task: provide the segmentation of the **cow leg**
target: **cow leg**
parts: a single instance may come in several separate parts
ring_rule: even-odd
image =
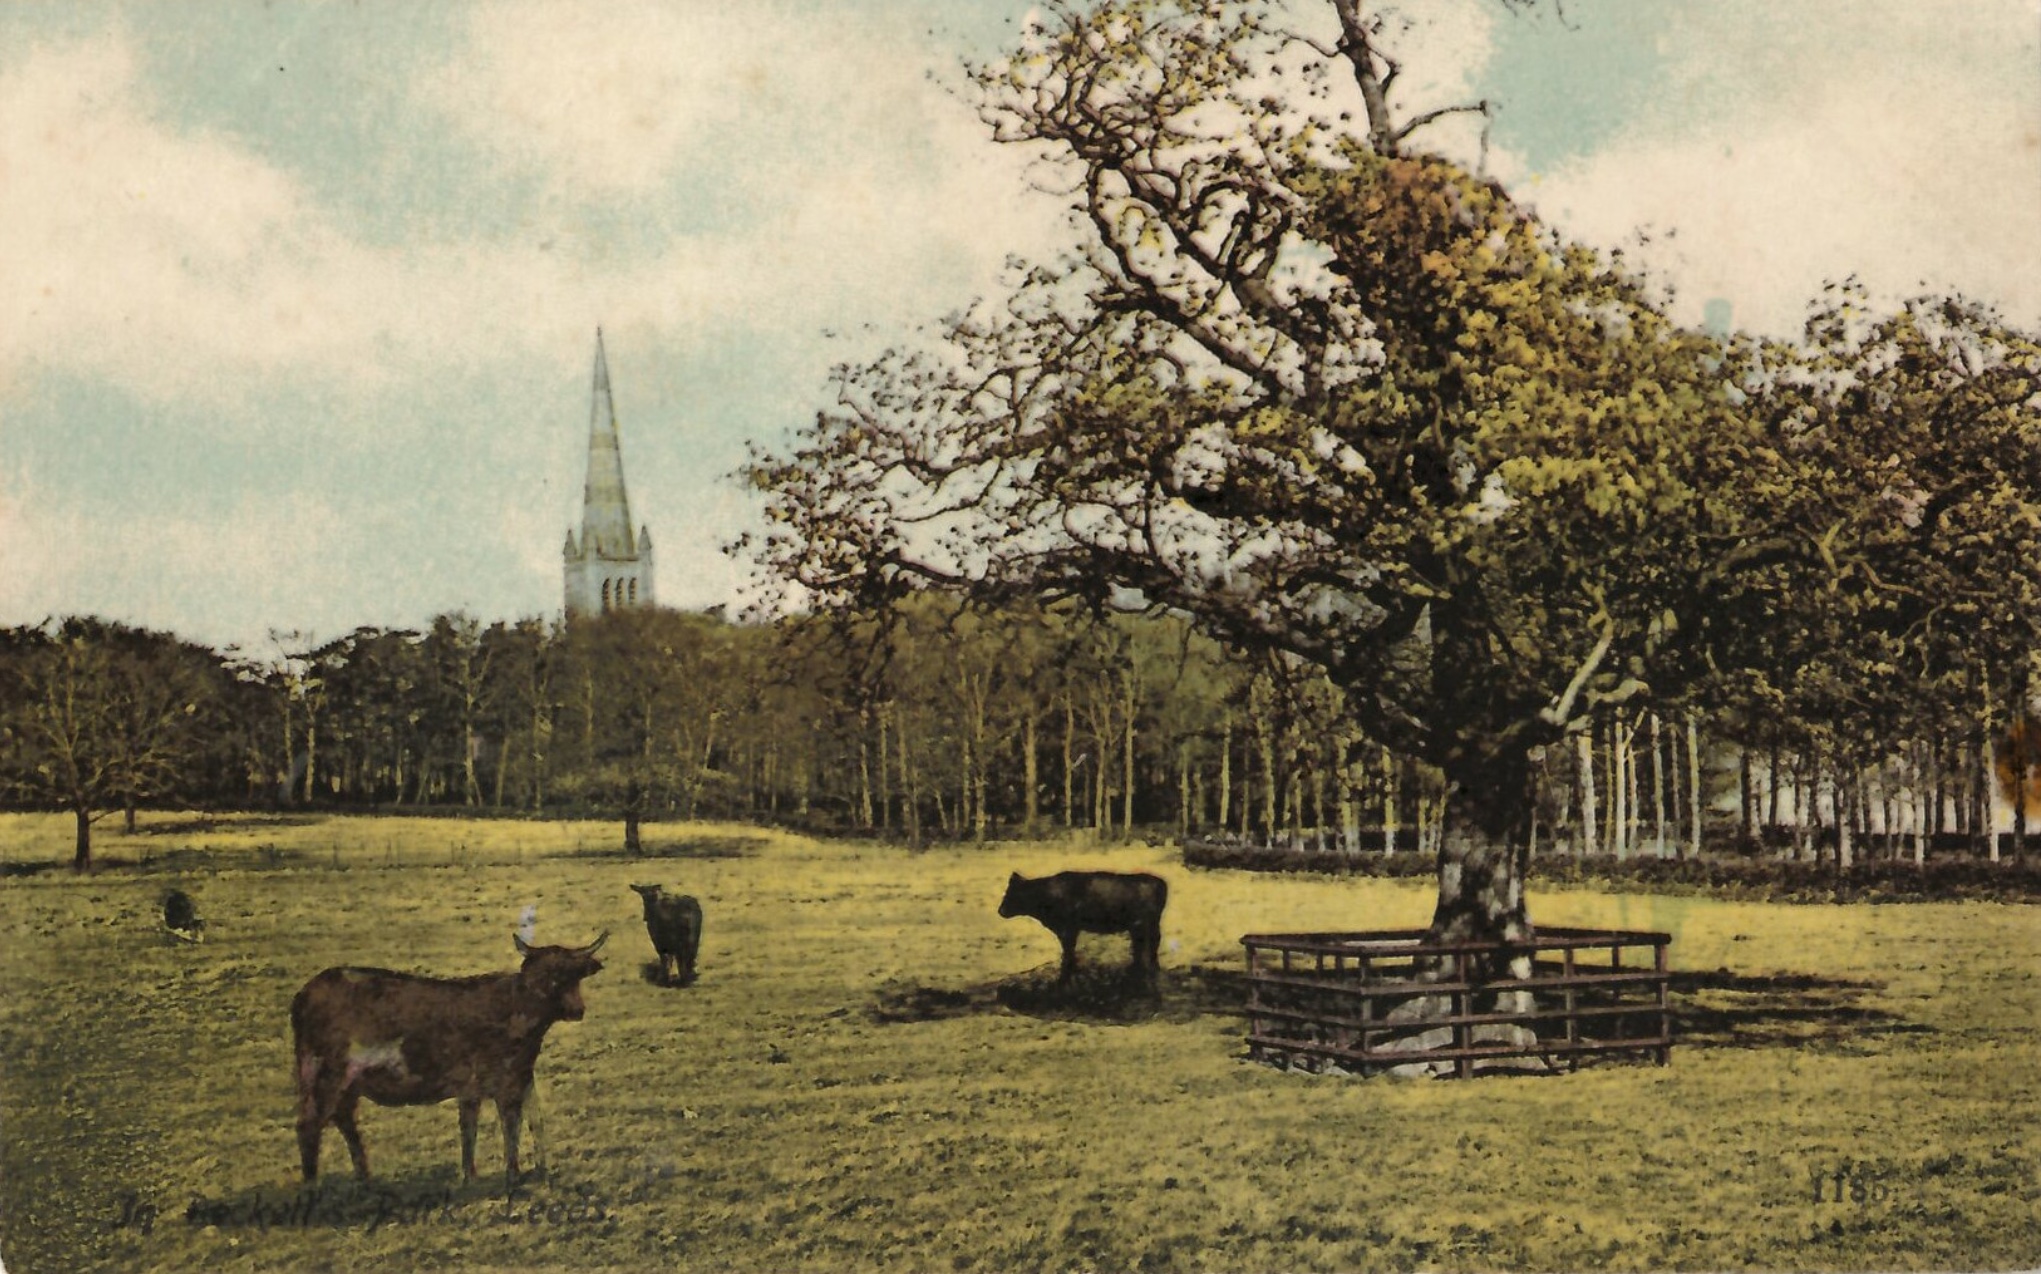
[[[356,1120],[359,1094],[350,1088],[342,1094],[332,1117],[334,1124],[341,1132],[347,1144],[357,1176],[364,1181],[369,1180],[370,1172],[364,1146],[360,1136]]]
[[[1059,975],[1059,983],[1069,983],[1075,972],[1078,931],[1074,929],[1057,930],[1057,936],[1061,944],[1061,965]]]
[[[524,1092],[519,1092],[513,1096],[497,1098],[496,1104],[504,1145],[506,1196],[514,1192],[519,1176],[519,1144],[523,1110]]]
[[[464,1180],[472,1180],[475,1175],[474,1155],[481,1099],[464,1097],[457,1101],[461,1144],[461,1166]]]
[[[301,1083],[297,1129],[303,1178],[308,1182],[315,1180],[317,1176],[320,1147],[325,1120],[319,1095],[313,1086]]]
[[[306,1181],[316,1180],[323,1129],[328,1122],[335,1122],[343,1100],[344,1077],[322,1068],[316,1055],[308,1053],[300,1058],[298,1079],[300,1092],[297,1126],[303,1176]]]

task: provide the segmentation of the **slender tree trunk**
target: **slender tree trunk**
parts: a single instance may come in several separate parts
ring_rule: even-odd
[[[1393,755],[1388,747],[1383,746],[1382,753],[1383,793],[1383,819],[1384,855],[1394,855],[1398,825],[1397,799],[1398,795],[1398,774]]]
[[[92,816],[89,808],[78,806],[73,808],[75,827],[74,856],[71,866],[75,872],[83,872],[91,869],[91,830]]]
[[[1649,714],[1654,824],[1654,856],[1662,859],[1668,856],[1665,769],[1663,761],[1663,736],[1658,715],[1654,712]]]
[[[1124,708],[1123,795],[1121,829],[1124,835],[1131,837],[1133,832],[1136,791],[1136,718],[1137,700],[1133,677],[1129,674],[1123,677]]]
[[[1066,697],[1063,701],[1063,828],[1076,827],[1076,795],[1072,789],[1076,783],[1076,752],[1078,748],[1078,709]],[[1221,811],[1221,821],[1225,821],[1225,811]],[[1221,807],[1225,802],[1225,796],[1221,796]]]
[[[1834,798],[1837,841],[1835,865],[1838,873],[1847,873],[1854,864],[1854,847],[1852,841],[1852,829],[1855,811],[1845,807],[1853,804],[1854,787],[1846,766],[1839,762],[1834,779]]]
[[[872,728],[870,707],[860,707],[857,749],[858,773],[858,801],[857,808],[858,828],[870,831],[875,826],[873,773],[870,761],[870,744],[869,735]]]
[[[1230,712],[1226,715],[1222,731],[1222,742],[1218,783],[1216,825],[1222,836],[1229,828],[1229,808],[1231,797],[1231,756],[1233,732]]]
[[[1031,707],[1023,717],[1023,766],[1025,835],[1032,838],[1037,832],[1039,821],[1039,768],[1037,739],[1038,713]]]
[[[1593,734],[1592,730],[1585,730],[1575,736],[1581,813],[1579,849],[1579,856],[1592,856],[1599,852],[1597,841],[1597,818]]]
[[[1629,849],[1629,787],[1625,780],[1627,767],[1626,741],[1619,711],[1612,720],[1609,729],[1611,825],[1611,839],[1615,856],[1619,861],[1627,858]]]
[[[1779,774],[1781,762],[1780,745],[1775,738],[1770,745],[1766,775],[1766,791],[1767,810],[1765,822],[1766,827],[1773,828],[1778,827],[1780,818],[1779,799]]]
[[[1692,816],[1690,850],[1692,856],[1699,859],[1703,850],[1704,817],[1706,805],[1705,777],[1700,734],[1696,718],[1690,713],[1686,719],[1690,773],[1689,791]]]
[[[891,768],[889,764],[890,747],[889,730],[892,710],[890,704],[880,706],[877,716],[878,739],[877,746],[878,763],[877,778],[879,789],[877,816],[881,832],[890,832],[892,824]],[[1031,753],[1029,761],[1032,768],[1033,757]],[[1033,821],[1031,811],[1030,830]]]
[[[2034,754],[2037,721],[2031,711],[2031,682],[2028,662],[2022,659],[2014,685],[2010,705],[2009,758],[2008,771],[2011,782],[2013,852],[2016,861],[2025,862],[2028,828],[2028,801],[2032,768],[2031,759]]]

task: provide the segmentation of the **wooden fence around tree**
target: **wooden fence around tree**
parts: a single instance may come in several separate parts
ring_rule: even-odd
[[[1249,984],[1247,1041],[1251,1058],[1317,1070],[1331,1064],[1366,1073],[1421,1064],[1465,1078],[1477,1069],[1576,1069],[1582,1059],[1628,1052],[1668,1064],[1672,1047],[1666,933],[1541,927],[1534,937],[1515,943],[1433,943],[1423,929],[1244,936]]]

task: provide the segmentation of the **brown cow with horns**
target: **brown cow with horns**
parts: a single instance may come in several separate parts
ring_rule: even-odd
[[[356,1108],[363,1095],[382,1105],[426,1105],[453,1099],[458,1102],[464,1177],[474,1177],[474,1145],[481,1102],[493,1101],[504,1133],[506,1185],[516,1187],[520,1119],[544,1035],[556,1020],[580,1020],[586,1012],[579,984],[604,966],[594,955],[608,937],[606,933],[584,948],[531,947],[520,937],[514,939],[523,960],[520,970],[444,980],[371,968],[330,968],[312,978],[296,996],[291,1009],[298,1097],[297,1127],[304,1179],[315,1180],[324,1125],[334,1123],[345,1137],[358,1177],[369,1178],[368,1162],[356,1122]]]

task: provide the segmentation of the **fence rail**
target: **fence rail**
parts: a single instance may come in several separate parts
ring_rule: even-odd
[[[1672,1047],[1667,933],[1541,927],[1534,936],[1515,942],[1430,942],[1424,929],[1244,936],[1249,986],[1247,1041],[1251,1058],[1318,1069],[1331,1063],[1364,1072],[1411,1065],[1449,1065],[1453,1075],[1467,1077],[1481,1064],[1575,1069],[1583,1058],[1626,1053],[1646,1055],[1667,1065]]]

